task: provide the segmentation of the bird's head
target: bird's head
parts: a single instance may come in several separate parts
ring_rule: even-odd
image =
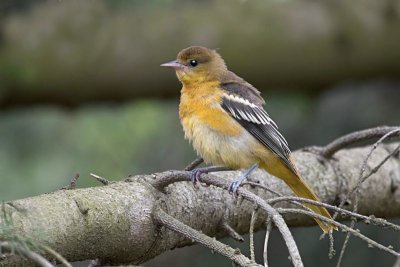
[[[218,53],[214,50],[205,47],[197,46],[191,46],[179,52],[177,56],[177,59],[161,65],[161,66],[174,68],[178,77],[178,78],[183,84],[188,85],[194,85],[198,83],[209,81],[218,80],[223,73],[227,71],[227,68],[224,61]]]

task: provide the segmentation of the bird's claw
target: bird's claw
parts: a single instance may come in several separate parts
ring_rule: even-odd
[[[228,192],[231,193],[236,193],[241,184],[241,181],[239,180],[235,180],[237,181],[233,181],[232,184],[231,182],[228,188]]]
[[[191,175],[191,180],[193,184],[196,184],[198,182],[201,175],[204,174],[208,173],[208,171],[200,168],[198,169],[196,169],[192,170]]]
[[[244,171],[244,172],[238,179],[234,181],[229,185],[228,190],[231,193],[237,193],[237,191],[243,181],[244,180],[257,168],[258,164],[253,164],[251,167]]]

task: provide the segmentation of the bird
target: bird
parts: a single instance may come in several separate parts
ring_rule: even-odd
[[[176,59],[160,65],[175,69],[177,77],[182,84],[179,108],[179,117],[186,137],[192,144],[194,148],[207,164],[212,164],[213,167],[196,169],[191,173],[194,184],[202,174],[214,171],[246,169],[238,179],[229,185],[229,192],[236,192],[242,182],[254,169],[259,168],[284,181],[297,196],[314,200],[321,201],[302,177],[296,166],[287,142],[274,122],[264,108],[265,102],[260,93],[255,87],[228,69],[224,60],[216,50],[200,46],[191,46],[180,51]],[[330,219],[331,215],[325,208],[308,204],[304,204],[316,213]],[[333,224],[326,223],[316,219],[316,221],[322,230],[327,233],[336,228]]]

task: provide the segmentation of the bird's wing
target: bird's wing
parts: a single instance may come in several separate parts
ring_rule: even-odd
[[[224,91],[221,107],[227,112],[251,134],[260,142],[278,156],[292,171],[296,172],[296,170],[289,158],[290,154],[290,150],[287,142],[279,131],[277,126],[273,120],[269,116],[262,106],[264,102],[261,97],[257,89],[256,89],[247,83],[240,83],[230,82],[228,83],[222,83],[221,87]]]

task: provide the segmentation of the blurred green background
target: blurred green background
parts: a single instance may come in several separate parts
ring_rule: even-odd
[[[53,191],[65,186],[77,172],[81,175],[77,185],[82,187],[99,185],[88,176],[90,172],[115,180],[139,173],[148,173],[170,169],[181,169],[195,158],[195,154],[183,136],[177,113],[180,85],[172,71],[160,68],[160,64],[173,59],[179,50],[190,45],[203,45],[213,48],[218,48],[230,68],[262,91],[267,103],[267,110],[280,127],[293,149],[311,145],[323,145],[341,135],[355,130],[382,125],[400,125],[400,0],[319,1],[305,0],[209,1],[152,0],[144,1],[114,0],[71,1],[43,0],[1,0],[0,5],[0,200],[11,200]],[[197,245],[169,252],[151,261],[143,266],[231,266],[230,262]],[[306,266],[335,266],[337,258],[328,260],[328,240],[319,241],[319,229],[303,228],[294,230]],[[394,262],[394,258],[376,250],[368,249],[367,245],[352,238],[342,266],[388,266]],[[285,248],[278,234],[274,232],[270,244],[271,266],[290,266]],[[370,236],[385,244],[399,245],[400,236],[380,229],[363,228],[370,231]],[[257,258],[262,259],[263,232],[257,235]],[[247,246],[227,241],[245,251]]]

